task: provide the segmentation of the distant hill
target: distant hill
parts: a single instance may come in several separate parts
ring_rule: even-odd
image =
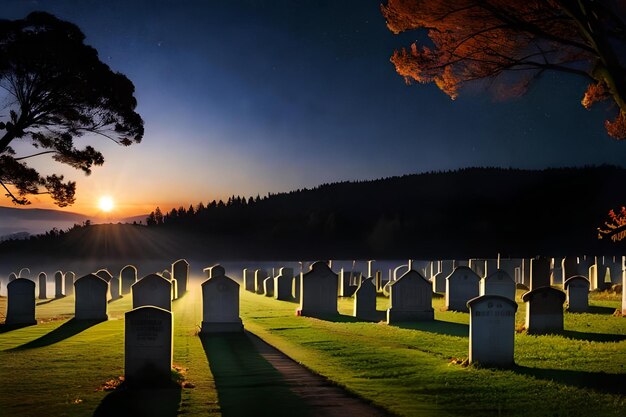
[[[213,202],[193,212],[167,213],[164,223],[152,226],[102,225],[78,228],[62,235],[0,244],[0,253],[11,254],[33,251],[50,256],[97,256],[115,258],[162,258],[194,257],[202,259],[339,259],[368,258],[373,259],[494,257],[500,252],[503,256],[524,257],[540,254],[556,256],[580,254],[626,254],[626,242],[615,243],[597,239],[597,228],[603,225],[609,211],[626,205],[626,169],[610,166],[533,170],[489,168],[471,168],[454,171],[429,173],[369,181],[326,184],[310,190],[300,190],[254,199],[234,197],[225,202]]]
[[[17,233],[24,232],[30,234],[36,234],[43,233],[55,227],[59,229],[65,229],[69,228],[75,224],[80,224],[89,217],[76,213],[57,210],[4,207],[0,206],[0,237]]]

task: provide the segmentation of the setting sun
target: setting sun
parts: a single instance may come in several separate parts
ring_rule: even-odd
[[[112,198],[108,196],[104,196],[100,198],[98,206],[104,212],[110,212],[114,207],[114,203]]]

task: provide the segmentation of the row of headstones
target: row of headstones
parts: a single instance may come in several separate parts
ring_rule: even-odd
[[[593,257],[584,257],[548,258],[547,275],[548,285],[562,285],[569,278],[573,276],[584,276],[588,278],[591,284],[591,289],[603,290],[621,282],[624,258],[607,256]],[[485,277],[492,274],[496,270],[505,270],[518,283],[531,287],[531,259],[507,259],[498,257],[497,259],[471,259],[467,261],[455,261],[451,260],[433,261],[423,270],[423,275],[432,280],[436,292],[444,292],[445,284],[443,280],[457,266],[468,266],[480,276]],[[437,275],[440,281],[437,286],[434,279]]]
[[[506,366],[513,364],[516,303],[512,298],[491,294],[480,295],[474,292],[466,301],[464,306],[456,305],[454,309],[470,312],[470,361],[489,365]],[[392,284],[390,290],[390,307],[387,311],[387,323],[434,320],[434,311],[432,307],[432,285],[417,271],[409,270]],[[301,303],[297,315],[320,317],[337,315],[336,274],[323,262],[315,262],[308,273],[302,275]],[[541,334],[563,331],[563,304],[567,296],[560,290],[545,286],[526,292],[521,299],[526,303],[526,328],[529,333]],[[356,292],[354,313],[356,317],[367,320],[376,320],[378,316],[376,309],[376,288],[371,277],[362,282]],[[477,284],[480,279],[476,273],[467,267],[457,267],[450,276],[448,282],[448,293],[451,293],[451,282],[458,281],[465,285],[472,281]],[[504,272],[500,271],[501,275],[508,275]],[[465,293],[465,298],[471,294]]]
[[[142,302],[153,303],[145,306],[136,305],[133,297],[133,310],[125,313],[125,380],[131,385],[165,385],[171,381],[173,342],[173,314],[169,308],[163,308],[171,305],[168,299],[171,282],[160,276],[152,274],[144,278],[133,287],[133,294],[135,298],[135,287],[144,281],[151,291],[150,298],[143,298]],[[244,329],[239,315],[239,295],[240,287],[238,283],[225,275],[225,269],[218,264],[204,269],[209,278],[201,284],[203,313],[200,334],[231,332],[239,332]]]
[[[75,293],[75,312],[74,319],[79,320],[104,320],[108,318],[107,310],[109,293],[115,298],[116,293],[119,298],[120,284],[124,293],[132,292],[132,299],[133,309],[146,305],[152,305],[171,311],[171,304],[175,294],[173,290],[175,279],[169,280],[157,274],[151,274],[137,281],[136,277],[137,271],[134,266],[126,266],[120,273],[120,278],[115,280],[107,270],[100,270],[94,274],[89,274],[74,281],[70,287]],[[7,286],[7,308],[6,323],[11,325],[36,324],[35,315],[35,282],[25,278],[18,278],[11,281]],[[176,270],[179,281],[186,284],[188,275],[188,263],[183,260],[187,268],[183,269],[178,266]],[[41,297],[41,288],[46,286],[40,282],[40,299]],[[127,286],[122,284],[131,284]]]

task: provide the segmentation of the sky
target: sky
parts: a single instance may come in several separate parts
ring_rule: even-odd
[[[98,199],[109,194],[115,201],[114,217],[144,214],[158,206],[166,210],[235,195],[256,196],[340,181],[373,179],[398,175],[475,166],[493,166],[535,169],[608,163],[626,166],[626,145],[608,137],[603,127],[603,109],[585,110],[580,104],[585,84],[574,77],[547,73],[524,97],[503,101],[481,91],[467,91],[453,101],[433,85],[406,85],[389,60],[393,50],[410,44],[418,34],[393,35],[386,27],[377,0],[337,0],[119,1],[68,0],[30,1],[2,0],[1,19],[23,18],[31,11],[44,10],[78,25],[86,35],[86,42],[98,50],[101,60],[128,77],[136,85],[137,110],[146,122],[143,143],[123,148],[103,139],[85,138],[104,154],[106,162],[89,176],[42,156],[28,163],[43,173],[61,173],[78,184],[76,204],[64,210],[99,216]],[[36,197],[29,208],[56,208],[47,197]],[[26,145],[16,147],[18,152],[29,153]],[[0,205],[11,206],[10,200],[0,200]]]

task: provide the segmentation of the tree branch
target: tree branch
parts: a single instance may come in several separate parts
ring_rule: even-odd
[[[17,161],[18,161],[41,155],[53,153],[60,153],[57,151],[43,151],[45,152],[41,152],[27,156],[17,158],[13,158]]]

